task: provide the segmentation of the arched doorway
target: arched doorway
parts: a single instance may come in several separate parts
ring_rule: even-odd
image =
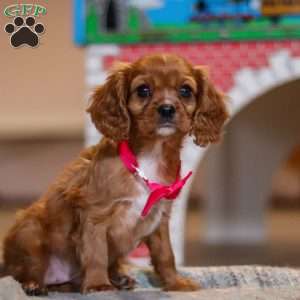
[[[231,120],[226,129],[226,134],[222,143],[209,149],[203,162],[206,186],[205,197],[207,201],[207,208],[208,220],[206,237],[208,241],[217,243],[222,242],[251,243],[265,240],[265,221],[264,216],[272,175],[281,162],[288,154],[294,145],[300,142],[300,79],[291,81],[278,86],[258,97],[235,116]]]
[[[269,212],[271,184],[274,173],[288,156],[293,148],[300,143],[300,79],[289,81],[277,86],[256,98],[243,108],[232,118],[227,126],[223,142],[209,148],[202,159],[200,164],[201,172],[202,199],[204,200],[204,210],[201,214],[201,221],[198,220],[195,224],[202,224],[200,242],[195,243],[195,236],[192,243],[186,243],[186,255],[190,257],[188,264],[214,265],[223,264],[292,264],[300,260],[295,259],[297,244],[300,248],[300,236],[297,243],[297,237],[286,246],[278,243],[279,240],[284,242],[285,239],[277,239],[274,243],[274,231],[281,224],[288,224],[286,215],[280,222],[270,218]],[[300,209],[297,214],[300,220]],[[289,246],[294,243],[294,248]],[[276,245],[281,245],[278,249]]]

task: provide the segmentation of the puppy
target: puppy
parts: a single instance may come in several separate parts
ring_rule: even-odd
[[[153,266],[160,278],[165,290],[189,291],[198,289],[198,284],[177,274],[169,236],[169,223],[172,201],[163,200],[159,198],[175,198],[188,176],[184,180],[180,178],[180,150],[185,135],[193,135],[195,144],[203,146],[219,141],[222,127],[227,117],[227,111],[222,94],[215,89],[202,67],[194,67],[181,57],[167,54],[146,56],[133,63],[120,64],[112,70],[105,83],[94,91],[88,111],[96,127],[104,136],[98,144],[83,151],[80,155],[62,174],[39,200],[17,215],[17,221],[4,240],[4,265],[6,273],[12,276],[21,283],[28,294],[45,294],[48,286],[66,283],[79,287],[82,293],[98,291],[130,288],[134,287],[134,281],[122,270],[122,259],[141,242],[145,242],[149,249]],[[153,196],[155,201],[145,211],[145,204]],[[138,165],[133,166],[134,159]]]

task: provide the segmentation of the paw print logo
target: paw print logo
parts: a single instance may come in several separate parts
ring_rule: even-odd
[[[13,23],[8,23],[5,27],[5,31],[9,34],[11,34],[10,40],[12,46],[16,48],[22,45],[27,45],[31,47],[36,47],[39,43],[39,35],[45,31],[45,26],[41,23],[36,23],[35,18],[31,16],[27,17],[25,21],[22,17],[19,16],[14,19]]]

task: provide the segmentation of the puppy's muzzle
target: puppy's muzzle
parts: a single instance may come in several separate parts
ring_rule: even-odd
[[[166,122],[172,121],[175,115],[176,111],[175,107],[173,105],[167,104],[162,104],[164,105],[160,105],[157,110],[158,110],[159,116],[160,114],[161,121]]]

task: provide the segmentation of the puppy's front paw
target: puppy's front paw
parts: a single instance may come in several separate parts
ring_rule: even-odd
[[[82,292],[84,294],[93,293],[103,291],[113,291],[117,290],[113,285],[109,284],[99,284],[101,285],[97,285],[91,286],[83,287]]]
[[[195,291],[200,289],[200,285],[192,280],[191,279],[180,276],[177,276],[175,281],[172,283],[170,283],[164,287],[164,290],[167,291]]]
[[[121,289],[130,290],[134,288],[136,282],[135,281],[135,280],[126,274],[119,274],[114,276],[110,279],[112,284],[119,289]]]

